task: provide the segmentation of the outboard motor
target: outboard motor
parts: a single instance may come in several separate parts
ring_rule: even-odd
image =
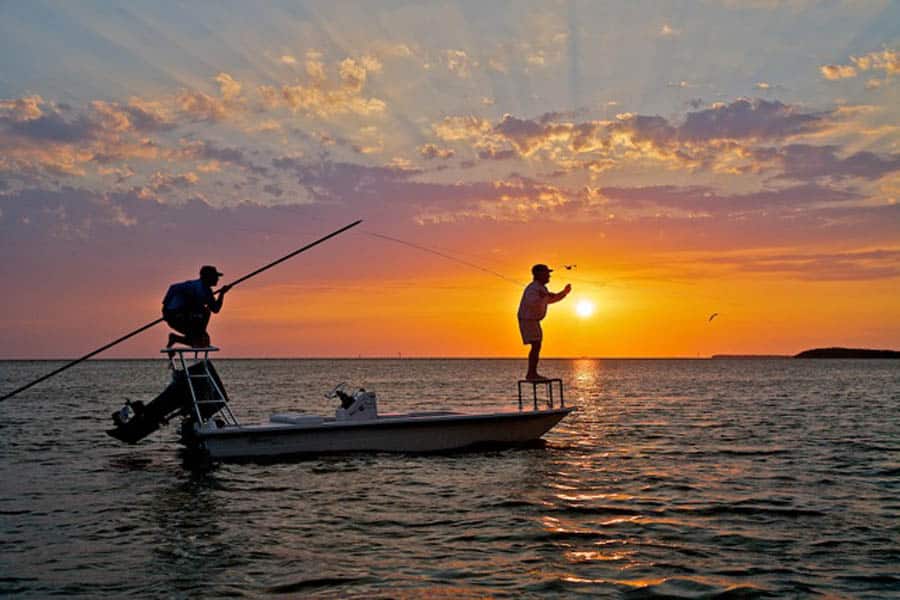
[[[175,417],[181,415],[192,417],[192,397],[185,371],[178,370],[172,372],[172,381],[163,392],[147,404],[139,401],[128,402],[120,409],[112,413],[113,428],[107,430],[107,434],[126,443],[133,444],[148,436]],[[188,374],[195,376],[193,387],[198,400],[205,401],[200,407],[201,416],[205,419],[223,408],[225,402],[216,402],[219,398],[212,384],[206,379],[195,378],[205,373],[207,369],[224,395],[224,387],[211,361],[206,361],[206,368],[201,362],[188,367]]]
[[[341,401],[341,407],[336,409],[335,417],[337,421],[353,420],[371,420],[377,418],[377,405],[376,394],[360,388],[351,393],[344,391],[345,384],[339,384],[328,397],[338,397]]]

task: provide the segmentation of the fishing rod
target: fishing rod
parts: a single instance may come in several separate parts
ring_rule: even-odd
[[[66,364],[43,376],[1,397],[0,401],[5,400],[42,382],[49,378],[98,354],[162,322],[164,318],[159,318],[81,357]],[[214,294],[230,288],[299,254],[340,234],[347,230],[360,224],[363,220],[357,220],[327,235],[257,269],[239,278],[232,283],[217,290]]]

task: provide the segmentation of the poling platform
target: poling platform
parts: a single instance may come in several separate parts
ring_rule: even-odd
[[[147,404],[139,401],[129,402],[111,415],[115,426],[106,433],[126,443],[134,444],[148,436],[175,417],[192,417],[201,422],[224,411],[232,422],[237,422],[228,406],[224,385],[207,354],[219,350],[214,346],[198,348],[178,348],[161,350],[169,356],[172,381],[163,392]],[[184,354],[193,354],[194,362],[190,366]]]

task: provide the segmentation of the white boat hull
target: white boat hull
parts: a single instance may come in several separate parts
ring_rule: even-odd
[[[483,445],[518,445],[537,440],[574,409],[572,407],[544,410],[475,414],[452,413],[397,415],[387,415],[366,421],[343,421],[329,420],[313,425],[278,423],[244,426],[229,426],[195,433],[194,443],[215,459],[269,457],[310,454],[369,451],[400,452],[438,452]]]

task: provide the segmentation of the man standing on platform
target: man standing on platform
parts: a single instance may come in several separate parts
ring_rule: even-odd
[[[555,293],[549,292],[546,286],[549,281],[552,270],[546,264],[535,264],[531,270],[534,279],[524,290],[518,311],[518,321],[523,344],[532,346],[528,356],[528,369],[525,379],[529,381],[543,381],[548,379],[537,373],[537,368],[542,342],[542,330],[540,322],[546,315],[548,304],[557,302],[565,298],[571,291],[571,285],[567,284],[561,292]]]
[[[207,265],[200,268],[200,278],[171,285],[163,300],[162,315],[167,324],[182,335],[169,333],[167,348],[178,342],[192,347],[205,347],[210,345],[210,339],[206,329],[211,313],[217,313],[221,310],[225,294],[232,286],[225,286],[214,294],[212,290],[222,275],[214,266]]]

